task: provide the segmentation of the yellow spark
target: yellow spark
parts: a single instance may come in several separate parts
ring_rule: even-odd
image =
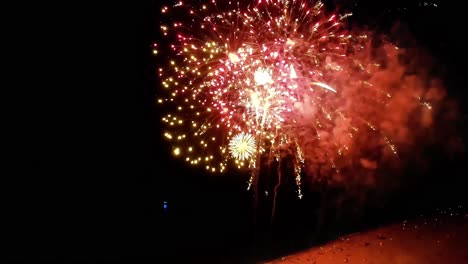
[[[176,156],[180,155],[180,148],[176,148],[173,150],[173,154]]]
[[[233,53],[229,53],[228,55],[231,62],[236,63],[238,63],[240,61],[239,57],[235,54]]]

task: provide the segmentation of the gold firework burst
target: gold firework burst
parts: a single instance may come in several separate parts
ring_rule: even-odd
[[[256,142],[254,138],[251,134],[244,133],[242,132],[233,137],[229,144],[229,149],[231,154],[234,158],[242,161],[243,160],[249,159],[255,152],[256,144]]]

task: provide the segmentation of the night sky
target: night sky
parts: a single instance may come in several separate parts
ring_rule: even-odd
[[[255,207],[253,193],[246,190],[247,175],[235,171],[214,177],[201,169],[190,168],[182,161],[172,158],[169,147],[162,138],[160,126],[160,109],[155,102],[159,87],[156,70],[164,53],[157,57],[152,54],[151,43],[160,42],[158,16],[162,0],[144,1],[135,9],[111,15],[119,21],[105,20],[92,34],[100,36],[99,40],[90,37],[88,45],[93,46],[93,58],[104,62],[92,66],[100,77],[85,77],[77,73],[65,78],[64,85],[73,84],[73,92],[88,86],[84,97],[70,115],[64,114],[50,124],[53,133],[42,128],[50,123],[33,120],[31,127],[41,127],[24,149],[31,149],[12,175],[16,186],[7,213],[11,216],[8,257],[15,260],[78,261],[108,260],[112,262],[129,262],[154,261],[158,263],[174,263],[181,260],[189,260],[193,263],[240,263],[277,257],[322,243],[341,235],[413,217],[421,213],[430,213],[436,208],[460,205],[468,206],[466,158],[464,154],[449,156],[439,155],[437,148],[427,150],[431,155],[429,172],[422,175],[415,168],[405,171],[400,191],[383,196],[380,200],[359,202],[350,200],[337,207],[332,203],[347,190],[318,186],[312,190],[304,190],[304,199],[297,200],[294,182],[286,182],[280,191],[276,219],[271,223],[271,197],[259,191],[259,204]],[[466,141],[466,94],[468,50],[462,38],[466,28],[460,8],[454,5],[443,6],[443,1],[434,1],[439,7],[421,7],[422,1],[354,1],[345,4],[354,11],[353,23],[368,25],[385,33],[397,20],[407,25],[419,44],[436,57],[441,66],[439,72],[446,82],[449,96],[459,100],[461,116],[457,122],[460,138]],[[120,82],[120,74],[136,77],[130,81]],[[271,186],[267,178],[262,186]],[[55,108],[44,112],[56,112],[60,109]],[[112,53],[100,56],[106,50]],[[94,65],[94,59],[85,63]],[[23,169],[22,163],[27,163],[27,169]],[[62,105],[68,101],[61,97]]]

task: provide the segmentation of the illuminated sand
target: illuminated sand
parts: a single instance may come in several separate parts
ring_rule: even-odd
[[[315,247],[311,249],[275,260],[267,263],[281,263],[285,264],[300,263],[326,264],[335,263],[361,263],[390,264],[449,263],[468,263],[468,214],[450,214],[440,217],[422,218],[418,220],[391,225],[365,232],[348,235],[320,247]]]

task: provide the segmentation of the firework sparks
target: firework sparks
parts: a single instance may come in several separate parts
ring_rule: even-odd
[[[232,164],[243,168],[245,160],[250,170],[260,170],[259,160],[262,155],[266,155],[271,159],[281,160],[285,153],[293,157],[294,175],[298,188],[298,196],[302,198],[301,178],[308,163],[307,171],[317,175],[340,175],[341,169],[354,165],[353,159],[360,161],[369,147],[382,147],[394,154],[398,154],[396,144],[391,138],[393,132],[382,124],[382,115],[391,111],[392,101],[390,85],[380,87],[373,84],[374,76],[380,67],[367,55],[370,48],[368,35],[349,31],[342,20],[350,15],[327,14],[322,2],[312,4],[298,0],[262,0],[246,5],[240,1],[227,3],[214,0],[198,5],[191,5],[180,2],[173,6],[164,6],[161,12],[166,16],[161,25],[162,34],[173,41],[169,46],[171,54],[167,67],[158,69],[167,96],[158,99],[168,112],[161,120],[166,124],[165,138],[174,143],[174,155],[183,156],[188,163],[203,166],[211,172],[222,172]],[[186,22],[178,21],[174,14],[182,14]],[[395,53],[398,47],[388,44]],[[253,181],[252,177],[249,181],[249,188]]]
[[[255,140],[252,135],[243,133],[241,133],[237,135],[233,137],[233,138],[229,144],[229,148],[231,153],[233,157],[241,161],[246,160],[252,157],[256,149],[256,144]]]

